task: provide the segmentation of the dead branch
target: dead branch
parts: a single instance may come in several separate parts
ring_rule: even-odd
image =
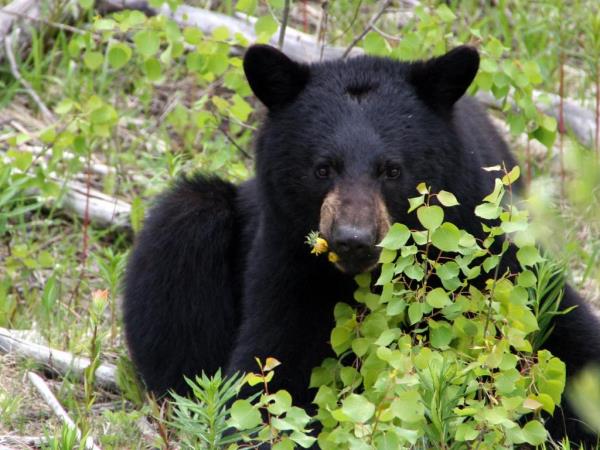
[[[0,352],[5,353],[13,353],[18,356],[25,358],[29,358],[58,374],[63,375],[71,374],[82,380],[84,371],[90,364],[89,358],[76,356],[68,352],[55,349],[42,345],[26,341],[18,337],[8,329],[0,328]],[[95,373],[95,379],[97,384],[103,388],[115,392],[119,391],[116,381],[116,368],[113,364],[101,363]]]
[[[12,48],[12,35],[10,34],[4,36],[5,52],[8,59],[13,77],[18,81],[36,104],[40,110],[45,119],[50,122],[54,122],[55,118],[54,116],[47,107],[32,87],[21,75],[18,68]],[[18,35],[18,29],[15,30],[15,35]]]
[[[69,180],[62,207],[80,217],[85,217],[86,202],[90,221],[100,226],[116,226],[122,228],[130,228],[129,218],[131,211],[131,205],[124,201],[105,194],[95,189],[89,189],[89,199],[88,196],[88,189],[84,183]]]
[[[27,375],[30,381],[38,391],[39,393],[52,410],[69,428],[74,429],[78,440],[81,440],[82,436],[81,430],[77,427],[73,421],[56,398],[48,386],[42,378],[33,372],[28,372]],[[87,450],[102,450],[94,442],[93,437],[89,436],[85,439],[84,448]]]

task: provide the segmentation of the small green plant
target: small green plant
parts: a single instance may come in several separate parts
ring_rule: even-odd
[[[540,419],[542,411],[552,414],[560,402],[565,382],[565,364],[539,347],[550,331],[549,318],[558,313],[562,290],[562,270],[544,261],[527,231],[527,214],[512,203],[512,184],[520,174],[517,167],[496,181],[495,188],[474,211],[481,218],[484,236],[478,238],[446,221],[443,207],[452,208],[459,202],[452,194],[444,191],[434,193],[424,184],[417,186],[419,196],[410,199],[411,212],[415,212],[422,229],[410,229],[402,224],[394,224],[381,244],[381,272],[375,280],[369,273],[357,276],[356,306],[339,303],[335,309],[336,326],[331,335],[331,344],[339,359],[329,359],[313,372],[311,386],[319,388],[315,401],[319,407],[317,418],[324,426],[318,440],[321,449],[410,447],[416,449],[509,448],[524,443],[535,446],[543,444],[549,438]],[[502,257],[514,251],[521,269],[516,272],[502,265]]]
[[[306,428],[310,418],[303,409],[293,406],[290,394],[283,390],[270,394],[268,384],[274,375],[274,368],[280,363],[273,358],[268,358],[264,363],[258,360],[260,373],[239,374],[224,379],[219,371],[212,378],[203,374],[192,380],[186,380],[193,392],[193,400],[173,393],[174,400],[171,424],[178,431],[186,448],[217,450],[223,448],[254,448],[263,443],[269,443],[274,450],[285,450],[294,448],[298,445],[304,448],[310,447],[315,441]],[[259,391],[248,398],[234,400],[244,385],[262,387]]]

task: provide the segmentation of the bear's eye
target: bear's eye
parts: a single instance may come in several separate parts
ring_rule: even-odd
[[[331,171],[329,166],[325,165],[321,165],[316,168],[315,173],[316,177],[321,179],[325,179],[329,178]]]
[[[386,179],[395,179],[399,177],[400,175],[400,168],[396,166],[387,166],[384,171],[384,175]]]

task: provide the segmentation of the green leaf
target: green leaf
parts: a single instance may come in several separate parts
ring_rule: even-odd
[[[507,186],[512,184],[519,178],[520,174],[520,170],[519,166],[515,166],[510,172],[503,176],[502,181],[503,184]]]
[[[535,420],[527,423],[522,429],[524,438],[526,442],[530,444],[535,446],[543,444],[546,440],[547,436],[547,432],[543,425],[539,421]]]
[[[438,277],[442,280],[449,280],[454,278],[459,275],[460,269],[457,263],[453,261],[443,264],[439,265],[436,269],[436,273]]]
[[[424,278],[425,274],[424,268],[419,265],[414,264],[407,266],[403,271],[406,276],[412,279],[417,281],[421,281]]]
[[[517,258],[523,267],[532,266],[541,261],[542,261],[542,257],[540,255],[538,250],[535,246],[529,245],[530,246],[525,246],[521,248],[517,252]]]
[[[279,25],[272,15],[268,14],[261,17],[256,21],[255,26],[255,31],[261,42],[265,42],[269,40],[275,33],[278,29]]]
[[[245,430],[253,428],[262,423],[262,418],[258,409],[254,408],[248,400],[238,400],[233,403],[230,412],[231,416],[230,421],[231,425],[240,430]]]
[[[395,416],[408,423],[416,423],[421,422],[424,418],[425,409],[418,391],[405,391],[398,394],[392,403],[390,408]]]
[[[150,29],[145,29],[140,31],[134,35],[133,40],[138,51],[145,59],[156,54],[160,47],[160,41],[158,33]]]
[[[127,64],[131,57],[132,52],[129,46],[122,43],[117,43],[110,46],[108,53],[108,61],[111,66],[116,69],[119,69]]]
[[[341,410],[353,423],[365,423],[372,417],[375,411],[375,406],[363,396],[356,394],[351,394],[343,400]]]
[[[416,189],[419,193],[420,194],[424,195],[429,193],[429,189],[426,184],[427,183],[422,182],[417,185]]]
[[[349,329],[345,327],[335,327],[331,334],[331,344],[335,352],[339,354],[349,348],[351,339],[351,333]]]
[[[365,37],[363,41],[363,47],[366,53],[373,55],[380,56],[385,56],[389,54],[389,47],[386,40],[377,32],[369,32]]]
[[[417,211],[417,215],[420,222],[427,230],[434,230],[442,224],[444,217],[444,213],[442,208],[436,205],[431,206],[424,206],[420,207]]]
[[[489,220],[493,219],[497,219],[500,215],[502,211],[500,207],[492,203],[483,203],[485,204],[478,205],[475,209],[475,215],[484,219],[488,219]]]
[[[434,231],[431,237],[431,241],[434,246],[440,250],[449,252],[451,251],[459,251],[459,243],[461,236],[461,232],[453,223],[446,222]]]
[[[396,250],[405,245],[411,235],[410,231],[405,225],[398,223],[394,223],[391,227],[385,237],[379,245],[381,247],[392,250]]]
[[[104,58],[101,52],[93,51],[89,51],[84,54],[83,59],[85,66],[92,70],[96,70],[103,65]]]
[[[379,258],[379,263],[390,263],[394,261],[397,255],[397,251],[395,250],[391,250],[387,248],[383,248],[381,252]]]
[[[540,126],[531,133],[531,136],[536,139],[545,146],[550,150],[554,144],[556,138],[557,132],[548,130],[545,128]]]
[[[442,308],[451,303],[451,300],[445,290],[441,288],[435,288],[427,294],[426,298],[426,302],[430,305],[435,308]]]
[[[447,348],[453,338],[453,334],[452,327],[447,323],[442,321],[438,322],[430,319],[428,323],[429,327],[429,338],[432,346],[436,348],[443,349]]]
[[[476,428],[476,424],[472,422],[463,422],[456,427],[455,439],[460,442],[473,440],[479,436],[479,432]]]
[[[446,4],[441,4],[436,10],[437,16],[445,22],[450,23],[456,20],[456,16]]]
[[[197,45],[201,43],[203,36],[202,31],[197,27],[186,27],[183,31],[183,35],[185,42],[191,45]]]
[[[239,0],[236,5],[236,10],[244,12],[244,13],[252,15],[255,11],[257,6],[257,0]]]
[[[409,213],[413,211],[424,203],[425,199],[425,198],[424,194],[420,196],[407,199],[409,200],[409,206],[410,206],[408,211]]]
[[[536,276],[532,271],[528,270],[524,270],[518,275],[517,282],[518,285],[525,288],[534,287],[537,281],[537,277]]]
[[[247,121],[250,114],[253,110],[249,103],[245,101],[242,97],[237,94],[232,97],[233,102],[229,111],[232,116],[242,122]]]
[[[147,77],[150,81],[157,81],[161,78],[162,74],[162,70],[160,62],[155,57],[149,57],[144,63],[143,68],[145,73]]]
[[[287,438],[283,439],[272,446],[272,450],[293,450],[295,447],[294,443],[291,439]]]
[[[437,198],[442,205],[446,207],[450,207],[454,206],[459,205],[459,203],[455,196],[452,193],[442,190],[437,194]]]
[[[395,267],[393,263],[384,263],[381,267],[381,272],[380,276],[376,282],[375,284],[379,286],[389,284],[392,279],[394,275],[394,271]]]
[[[531,84],[540,84],[543,80],[538,64],[534,61],[526,61],[522,63],[522,69]]]
[[[422,304],[420,303],[414,302],[416,303],[411,303],[408,309],[408,315],[410,324],[413,325],[417,323],[422,319],[423,315],[423,311]]]

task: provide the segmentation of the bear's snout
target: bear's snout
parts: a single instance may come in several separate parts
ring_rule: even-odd
[[[337,256],[335,264],[341,271],[352,275],[372,270],[376,266],[381,249],[377,245],[383,238],[389,229],[390,223],[388,211],[379,191],[373,187],[353,183],[346,185],[338,185],[324,199],[321,210],[319,231],[329,243],[330,248]]]

